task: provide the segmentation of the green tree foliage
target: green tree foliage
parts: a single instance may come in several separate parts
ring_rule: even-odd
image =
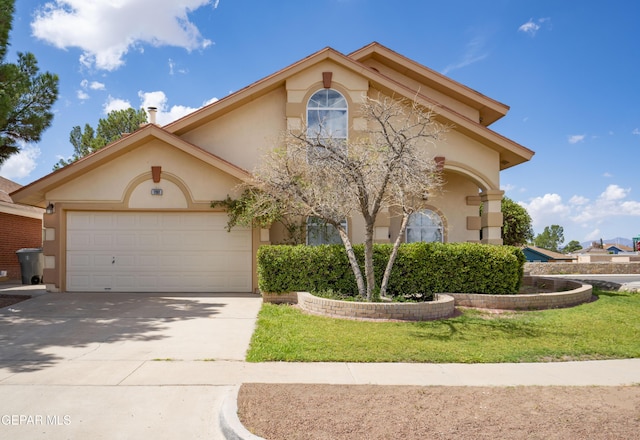
[[[563,228],[558,225],[553,225],[545,227],[542,233],[537,235],[534,240],[534,244],[538,247],[556,252],[559,252],[559,247],[564,241]]]
[[[140,125],[147,122],[147,117],[146,112],[142,109],[136,110],[132,108],[111,111],[106,117],[99,120],[97,130],[87,123],[83,130],[80,126],[76,126],[71,130],[69,139],[74,148],[74,152],[72,156],[69,160],[62,159],[54,166],[54,170],[58,169],[76,161],[81,158],[100,149],[108,144],[121,138],[124,134],[133,132],[139,129]]]
[[[38,63],[34,55],[30,53],[18,53],[17,63],[9,63],[5,60],[9,43],[9,34],[11,30],[14,10],[14,0],[0,0],[0,164],[12,155],[20,151],[20,143],[37,142],[41,139],[42,132],[51,125],[53,118],[51,108],[57,99],[58,95],[58,76],[49,72],[39,73]]]
[[[571,240],[567,245],[563,247],[562,252],[566,254],[574,252],[583,248],[577,240]]]
[[[526,209],[507,197],[503,197],[501,205],[503,216],[502,236],[504,245],[519,246],[524,245],[532,240],[534,235],[531,224],[532,220]]]

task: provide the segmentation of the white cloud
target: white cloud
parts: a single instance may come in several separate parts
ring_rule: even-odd
[[[190,71],[189,70],[184,68],[176,68],[178,67],[177,63],[174,60],[170,59],[168,61],[169,71],[169,75],[173,76],[176,72],[182,74],[186,74]]]
[[[571,144],[575,144],[584,141],[586,135],[582,134],[583,135],[572,135],[568,136],[568,142]]]
[[[78,99],[83,100],[90,99],[90,95],[86,92],[89,90],[105,90],[105,84],[95,81],[90,82],[86,79],[83,79],[80,83],[81,89],[77,91],[77,95]]]
[[[532,18],[527,22],[518,27],[518,31],[528,34],[533,37],[540,29],[545,22],[550,28],[551,18],[547,17],[535,20]]]
[[[149,107],[157,107],[156,121],[160,126],[165,125],[183,117],[202,107],[191,107],[180,105],[174,105],[169,108],[167,95],[162,91],[147,92],[139,91],[138,95],[141,101],[141,107],[145,109]],[[204,102],[203,106],[208,105],[218,100],[217,98],[213,98]]]
[[[633,136],[634,135],[640,135],[640,129],[636,128],[632,131]]]
[[[581,206],[579,210],[572,214],[571,220],[580,223],[596,222],[611,217],[617,217],[621,215],[640,215],[640,209],[637,209],[640,204],[639,202],[625,200],[632,190],[628,188],[626,189],[612,183],[602,192],[594,202]]]
[[[54,0],[44,4],[35,14],[34,20],[31,24],[33,35],[61,49],[76,47],[81,49],[80,63],[88,67],[112,71],[124,65],[124,56],[131,50],[144,51],[144,44],[181,47],[189,51],[208,47],[212,42],[202,36],[198,28],[189,20],[188,13],[206,5],[218,6],[218,1],[204,0],[122,0],[114,1]]]
[[[488,57],[488,53],[484,49],[485,42],[483,37],[478,36],[474,38],[467,44],[465,53],[460,61],[446,66],[442,73],[445,75],[454,70],[462,68],[480,61]]]
[[[565,218],[569,215],[571,211],[569,206],[565,205],[560,195],[554,193],[533,198],[529,203],[523,202],[519,202],[520,205],[524,207],[532,218],[532,226],[535,228],[543,227],[550,224],[561,224],[560,220]]]
[[[110,94],[108,98],[103,107],[103,111],[105,115],[113,111],[120,110],[124,110],[133,107],[129,101],[111,97]]]
[[[502,185],[501,183],[500,189],[506,192],[512,191],[516,189],[515,185],[511,184],[506,184]]]
[[[206,106],[218,101],[219,99],[215,97],[208,100],[203,103],[203,106]]]
[[[585,239],[585,240],[589,240],[591,241],[600,239],[602,236],[601,230],[597,228],[586,234]]]
[[[608,178],[614,177],[612,176],[614,175],[608,172],[605,172],[604,174],[603,172],[603,177]]]
[[[36,168],[38,158],[41,154],[41,150],[36,146],[25,146],[27,147],[22,147],[20,152],[9,157],[0,167],[0,175],[11,180],[24,178],[29,176],[32,171]]]
[[[640,217],[640,201],[629,200],[631,189],[612,184],[606,187],[595,199],[590,199],[581,195],[573,195],[566,204],[559,194],[547,194],[533,198],[526,202],[517,202],[527,210],[532,219],[532,225],[535,231],[540,232],[545,226],[556,224],[563,226],[566,238],[571,239],[577,238],[581,241],[599,239],[603,233],[612,237],[620,233],[615,230],[601,231],[605,226],[610,229],[623,217]]]
[[[636,216],[640,216],[640,202],[636,201],[625,201],[620,205],[621,207],[621,213],[627,215]]]
[[[581,196],[574,195],[569,201],[570,206],[571,205],[578,206],[582,206],[587,204],[588,202],[589,204],[589,199],[585,197]]]
[[[599,200],[606,201],[613,201],[620,200],[627,197],[631,189],[625,189],[613,184],[608,186],[603,193],[601,193]]]
[[[521,25],[518,29],[519,31],[533,35],[539,30],[540,26],[533,21],[534,20],[529,20],[529,21]]]
[[[105,90],[105,84],[96,81],[92,81],[88,86],[91,90]]]

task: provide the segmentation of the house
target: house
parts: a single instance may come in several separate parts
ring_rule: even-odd
[[[574,262],[576,259],[576,257],[555,252],[545,249],[533,246],[523,246],[523,252],[527,261],[530,262]]]
[[[44,210],[40,208],[15,204],[9,194],[19,189],[21,185],[0,176],[0,274],[0,280],[17,280],[21,278],[21,270],[16,251],[23,248],[38,248],[42,246],[43,234],[43,216]]]
[[[579,250],[574,253],[577,257],[577,262],[582,263],[602,263],[606,262],[617,263],[622,263],[640,261],[640,259],[630,247],[619,244],[605,244],[597,242],[593,242],[591,246]]]
[[[608,253],[612,254],[629,253],[634,251],[631,247],[620,244],[606,244],[605,243],[604,248]]]
[[[489,126],[507,114],[508,107],[374,42],[348,55],[327,47],[218,101],[163,127],[156,125],[152,108],[149,124],[102,149],[15,191],[12,195],[18,203],[45,208],[51,213],[44,216],[45,283],[50,291],[160,291],[249,292],[257,289],[255,252],[260,245],[280,242],[283,234],[276,226],[265,230],[236,228],[226,232],[227,214],[221,209],[211,209],[211,201],[237,196],[236,185],[248,177],[260,159],[262,151],[270,147],[284,130],[300,128],[313,102],[313,110],[333,112],[350,131],[363,130],[363,120],[357,115],[362,96],[382,94],[417,100],[421,105],[433,107],[440,121],[454,127],[435,148],[446,182],[442,195],[429,200],[431,208],[411,221],[408,239],[493,243],[501,244],[501,208],[500,171],[530,160],[534,152],[491,130]],[[400,219],[385,213],[376,224],[375,236],[378,243],[394,240],[400,228]],[[348,219],[348,229],[353,242],[364,241],[360,218]]]

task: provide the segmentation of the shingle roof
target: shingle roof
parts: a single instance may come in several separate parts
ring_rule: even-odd
[[[0,201],[8,203],[13,203],[12,198],[8,195],[12,192],[20,188],[22,185],[19,184],[7,179],[0,177]]]
[[[572,260],[576,258],[568,255],[556,252],[534,246],[528,246],[524,247],[527,248],[533,251],[546,256],[554,260]]]

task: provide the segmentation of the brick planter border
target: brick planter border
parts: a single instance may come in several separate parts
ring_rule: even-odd
[[[419,321],[449,318],[455,313],[454,300],[449,294],[439,294],[436,301],[412,303],[393,303],[385,302],[379,303],[342,301],[323,298],[314,296],[307,292],[298,292],[298,304],[300,308],[310,313],[340,318],[384,320]]]
[[[507,295],[474,294],[470,293],[449,293],[455,300],[456,306],[511,310],[536,310],[569,307],[581,304],[590,301],[593,295],[593,289],[591,285],[577,281],[559,278],[548,278],[532,276],[524,276],[523,285],[553,291],[548,293],[542,293]]]
[[[547,293],[500,295],[465,293],[439,293],[437,301],[412,303],[380,302],[376,303],[333,300],[314,296],[307,292],[263,293],[263,302],[298,304],[302,310],[319,315],[342,318],[377,320],[420,321],[450,318],[455,314],[455,306],[510,310],[536,310],[569,307],[589,302],[593,297],[592,286],[578,281],[559,278],[548,278],[533,276],[525,276],[522,285],[552,291]]]

